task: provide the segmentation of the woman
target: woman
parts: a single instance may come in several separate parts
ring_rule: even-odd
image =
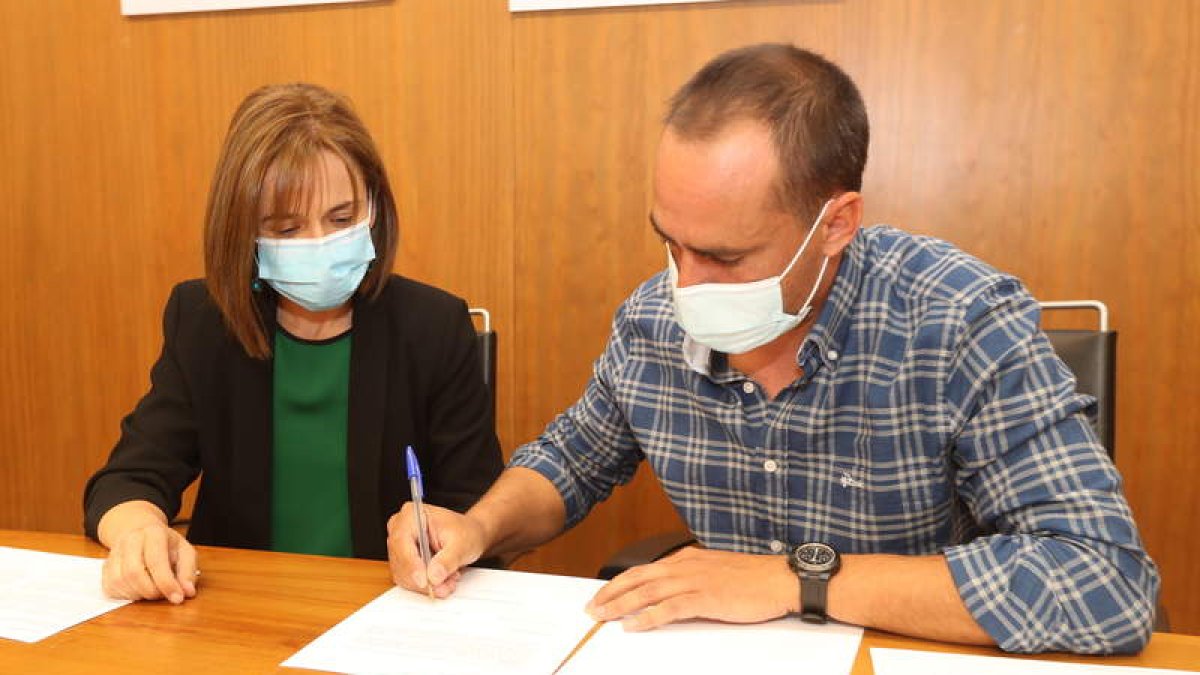
[[[204,233],[206,278],[178,284],[165,306],[163,351],[151,372],[151,389],[121,424],[122,434],[106,465],[91,478],[85,489],[85,531],[110,549],[103,576],[105,591],[116,598],[182,600],[195,594],[196,552],[190,543],[167,525],[180,508],[181,493],[198,476],[202,477],[188,538],[191,543],[386,559],[386,522],[410,496],[402,459],[406,445],[414,447],[424,472],[427,501],[458,510],[469,508],[499,474],[501,458],[470,320],[464,302],[443,291],[391,274],[397,243],[397,212],[384,168],[367,130],[344,98],[312,84],[266,86],[250,94],[234,114],[211,186]]]

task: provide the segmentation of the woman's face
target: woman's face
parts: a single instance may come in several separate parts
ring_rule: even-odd
[[[359,201],[355,200],[355,178],[339,156],[327,150],[318,156],[310,174],[313,183],[300,191],[308,197],[301,206],[286,207],[286,200],[276,199],[275,188],[277,182],[275,168],[268,170],[265,180],[266,187],[260,203],[258,237],[283,239],[323,237],[357,224],[367,214],[361,182],[358,191]]]

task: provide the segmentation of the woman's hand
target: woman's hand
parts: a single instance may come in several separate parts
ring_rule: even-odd
[[[102,584],[105,594],[114,598],[136,600],[165,598],[176,605],[196,595],[197,554],[193,546],[181,535],[167,525],[165,515],[150,502],[132,501],[115,506],[102,517],[98,529],[101,542],[111,549],[103,567]]]

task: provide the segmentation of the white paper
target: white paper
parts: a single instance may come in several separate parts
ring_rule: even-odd
[[[870,652],[875,675],[961,675],[966,672],[973,675],[1163,675],[1184,672],[1170,669],[1101,665],[1098,657],[1095,663],[1084,664],[997,657],[993,657],[884,648],[871,648]]]
[[[618,621],[605,624],[562,669],[561,673],[573,675],[648,673],[725,673],[729,675],[745,673],[802,672],[806,675],[847,675],[852,669],[862,636],[861,628],[832,623],[821,625],[807,624],[797,618],[786,618],[759,624],[731,624],[703,621],[695,621],[669,625],[645,632],[626,632]]]
[[[369,0],[121,0],[121,11],[123,15],[139,15],[227,10],[272,7],[357,2],[363,2]]]
[[[599,580],[498,570],[466,569],[453,596],[433,601],[426,596],[395,588],[388,590],[283,662],[282,666],[358,674],[449,674],[506,673],[521,674],[552,673],[594,624],[583,608],[604,582]]]
[[[716,2],[722,0],[509,0],[509,11],[514,12],[548,10],[574,9],[663,4],[677,4],[711,2]]]
[[[126,604],[128,600],[113,600],[103,595],[101,584],[102,559],[63,555],[0,546],[0,637],[25,642],[36,642],[65,629]]]

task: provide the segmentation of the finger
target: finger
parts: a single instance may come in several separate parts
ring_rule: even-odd
[[[196,591],[197,551],[184,537],[178,536],[173,543],[176,559],[175,565],[177,580],[188,598],[195,597]]]
[[[421,558],[414,528],[411,503],[407,503],[389,519],[388,529],[389,533],[387,544],[388,548],[389,567],[393,582],[406,589],[416,591],[423,590],[426,585],[426,577],[423,560]]]
[[[159,594],[173,604],[180,604],[184,598],[184,592],[177,579],[169,557],[168,543],[165,528],[153,528],[145,531],[144,542],[144,553],[145,567],[155,587]]]
[[[390,516],[386,525],[386,530],[389,537],[396,534],[404,521],[402,517],[404,513],[403,504],[401,510],[398,511]],[[410,514],[407,518],[411,521],[412,517]]]
[[[661,574],[663,567],[660,563],[653,563],[633,567],[618,575],[606,584],[594,595],[585,608],[590,613],[598,620],[604,620],[595,614],[595,610],[608,604],[618,597],[626,594],[641,585],[650,582]]]
[[[700,616],[697,608],[698,598],[694,593],[674,596],[657,604],[648,607],[636,615],[628,616],[621,622],[626,631],[637,632],[653,629],[667,624]]]
[[[460,574],[461,568],[475,561],[478,556],[465,550],[458,540],[450,540],[432,557],[428,572],[428,580],[436,589],[456,574]]]
[[[439,598],[445,598],[453,594],[456,589],[458,582],[462,575],[461,570],[453,573],[444,581],[440,584],[434,587],[434,595]]]
[[[437,549],[430,562],[428,573],[428,580],[435,588],[443,583],[462,568],[476,561],[482,553],[483,545],[478,528],[470,518],[449,510],[435,507],[428,512],[430,528],[438,542]]]
[[[161,597],[145,565],[145,533],[139,530],[130,533],[123,538],[118,546],[121,551],[119,572],[122,583],[126,590],[128,599],[157,599]]]
[[[120,554],[116,551],[111,550],[102,567],[102,587],[104,592],[108,597],[116,599],[135,599],[129,595],[120,577]]]
[[[686,581],[678,577],[661,577],[657,576],[626,590],[603,603],[596,604],[591,611],[593,618],[600,620],[613,620],[638,613],[649,607],[662,603],[673,597],[685,594],[689,591]]]

